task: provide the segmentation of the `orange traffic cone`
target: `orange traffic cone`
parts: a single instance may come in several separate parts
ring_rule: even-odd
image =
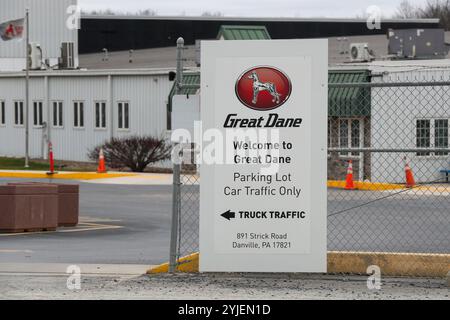
[[[415,182],[412,170],[409,165],[407,161],[407,160],[406,156],[404,159],[405,163],[405,169],[406,183],[406,187],[411,188],[412,188],[415,186]]]
[[[354,190],[355,188],[353,180],[353,169],[352,160],[349,160],[349,163],[347,171],[346,182],[345,189],[348,190]]]
[[[104,155],[102,147],[99,152],[99,164],[98,166],[97,173],[106,173],[107,171],[106,169]]]

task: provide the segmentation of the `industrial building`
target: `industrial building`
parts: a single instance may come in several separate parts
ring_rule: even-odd
[[[171,68],[149,68],[109,70],[78,68],[78,30],[68,28],[67,21],[70,17],[69,6],[76,4],[77,0],[44,0],[30,2],[30,44],[40,47],[43,51],[30,57],[32,67],[30,71],[29,92],[29,116],[30,158],[46,158],[48,153],[48,143],[52,143],[55,156],[57,160],[88,161],[87,153],[95,146],[113,137],[128,135],[145,135],[164,136],[166,132],[166,106],[171,86],[168,75]],[[26,41],[22,40],[0,41],[0,156],[23,157],[24,151],[26,111],[25,94],[25,65]],[[27,0],[1,0],[0,5],[0,22],[24,18]],[[63,48],[65,44],[70,44],[71,52],[65,55]]]
[[[231,39],[261,39],[338,36],[330,38],[329,55],[329,83],[361,83],[450,80],[450,59],[445,59],[388,61],[391,40],[383,34],[360,35],[367,32],[362,21],[335,19],[325,21],[318,19],[266,19],[127,17],[82,16],[81,30],[67,29],[67,7],[76,4],[76,0],[42,0],[39,7],[30,7],[30,41],[42,49],[42,54],[36,57],[38,67],[30,72],[30,119],[30,157],[35,158],[47,158],[48,143],[52,142],[56,160],[88,161],[87,152],[97,145],[113,137],[150,134],[156,136],[164,136],[172,129],[174,88],[168,73],[175,70],[175,39],[180,35],[186,37],[187,43],[184,83],[197,85],[201,82],[198,65],[199,47],[194,46],[195,40],[216,38]],[[419,95],[400,102],[383,95],[380,90],[329,88],[329,147],[360,147],[393,148],[405,142],[404,135],[408,137],[408,147],[417,148],[417,124],[424,124],[430,127],[447,123],[450,119],[448,99],[432,105]],[[24,157],[25,118],[25,41],[0,42],[0,156]],[[393,165],[380,158],[380,153],[342,154],[333,152],[329,156],[328,175],[329,179],[343,179],[349,158],[353,160],[356,177],[361,180],[398,182],[391,177],[401,177],[403,154],[393,155]],[[448,168],[448,155],[417,155],[411,159],[411,166],[422,166],[439,174],[439,168]],[[1,0],[0,5],[0,22],[23,17],[26,0]],[[383,22],[383,28],[426,28],[431,31],[438,27],[438,19],[427,20],[399,21],[390,20]],[[396,143],[386,128],[386,123],[395,124],[402,135]],[[432,119],[421,119],[421,105],[427,105],[436,116]],[[197,88],[182,89],[181,95],[192,96],[200,94]],[[158,28],[158,32],[147,33],[148,28]],[[352,46],[361,51],[353,57]],[[191,119],[198,119],[200,114],[192,112]],[[447,31],[445,41],[450,42],[450,35]],[[419,182],[422,178],[419,170],[416,175]],[[438,95],[445,96],[445,92],[438,91]],[[88,54],[78,54],[78,48],[83,52]],[[449,90],[448,86],[437,90]]]
[[[171,86],[166,69],[153,69],[149,70],[118,70],[36,71],[32,73],[30,83],[30,157],[35,158],[47,158],[47,143],[51,140],[56,158],[60,160],[88,161],[87,153],[90,149],[113,137],[128,135],[147,135],[162,136],[166,130],[166,105]],[[25,81],[23,72],[2,73],[0,75],[0,156],[23,157],[25,133],[24,118],[24,89]]]

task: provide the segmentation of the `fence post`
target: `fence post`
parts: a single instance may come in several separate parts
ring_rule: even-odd
[[[176,271],[177,263],[177,248],[178,232],[178,228],[180,201],[180,187],[181,183],[180,178],[181,168],[181,164],[174,163],[173,170],[173,184],[172,207],[172,212],[171,233],[170,248],[169,271],[170,273],[174,273]]]
[[[175,273],[177,266],[177,244],[178,238],[179,218],[179,214],[181,205],[180,192],[180,187],[181,183],[180,179],[181,171],[181,163],[174,163],[173,168],[173,186],[172,209],[172,214],[171,235],[170,246],[169,269],[169,273]],[[184,39],[181,37],[177,39],[177,64],[176,73],[175,94],[179,94],[182,88],[183,76],[183,57],[182,57],[184,46]],[[175,144],[173,148],[176,148]]]

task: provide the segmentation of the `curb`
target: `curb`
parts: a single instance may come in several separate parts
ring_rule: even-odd
[[[380,183],[368,182],[358,181],[354,181],[354,183],[355,189],[360,190],[376,191],[393,190],[403,189],[407,188],[404,185],[400,184]],[[328,180],[326,185],[330,188],[345,189],[346,182],[345,181],[335,180]]]
[[[199,271],[199,253],[193,253],[193,254],[180,258],[178,261],[179,264],[177,268],[177,271],[187,273],[198,273]],[[147,274],[154,274],[167,273],[169,270],[169,263],[165,263],[151,268],[147,271]]]
[[[344,252],[330,251],[327,256],[328,260],[327,273],[367,274],[367,268],[372,265],[378,266],[381,270],[382,275],[387,276],[435,277],[443,278],[447,277],[447,283],[450,287],[450,254],[403,253],[369,252]],[[177,271],[188,273],[199,273],[199,253],[195,253],[179,259],[180,264]],[[167,273],[169,264],[165,263],[147,270],[147,274]]]
[[[88,172],[82,173],[78,172],[68,173],[61,173],[50,175],[44,172],[10,172],[0,171],[0,178],[16,178],[39,179],[54,179],[77,180],[89,180],[102,179],[123,177],[127,177],[134,176],[134,174],[124,173],[104,173]]]
[[[328,273],[350,273],[367,274],[367,268],[372,265],[378,266],[381,270],[382,275],[391,276],[435,277],[444,278],[450,269],[450,254],[409,253],[367,252],[339,252],[333,251],[328,253]]]

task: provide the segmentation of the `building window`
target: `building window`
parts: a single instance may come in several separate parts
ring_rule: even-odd
[[[55,101],[54,103],[53,101],[53,126],[56,127],[63,127],[63,102],[59,101]]]
[[[77,128],[83,128],[84,126],[84,103],[82,102],[76,101],[78,102],[74,102],[74,127]]]
[[[434,138],[435,148],[448,148],[449,144],[448,119],[439,119],[435,120],[435,136]],[[438,156],[445,156],[449,154],[445,152],[436,152],[437,157]]]
[[[95,105],[95,128],[99,129],[103,129],[106,128],[106,103],[104,102],[96,102]]]
[[[118,128],[121,129],[129,129],[129,103],[127,102],[119,102],[118,105]]]
[[[6,113],[5,107],[5,103],[4,101],[0,101],[0,125],[5,125],[6,123],[6,116],[5,111]]]
[[[431,143],[430,130],[430,120],[417,120],[416,125],[416,144],[417,148],[430,148]],[[418,151],[417,156],[428,156],[431,154],[428,152],[419,152]]]
[[[363,132],[362,127],[363,123],[361,119],[349,118],[351,119],[343,118],[339,120],[339,148],[362,148],[362,141],[361,132]],[[348,153],[350,152],[341,152],[340,155],[347,157],[352,156],[357,157],[361,153],[357,152]]]
[[[33,102],[33,124],[35,127],[44,125],[43,124],[43,103],[38,101],[34,101],[36,102]]]
[[[15,101],[14,104],[14,124],[17,126],[23,126],[24,124],[24,105],[23,101]]]
[[[447,149],[449,146],[449,132],[448,128],[449,124],[449,119],[417,119],[416,122],[416,148],[443,148]],[[429,156],[433,155],[440,156],[445,156],[449,154],[446,152],[417,152],[417,156]]]

